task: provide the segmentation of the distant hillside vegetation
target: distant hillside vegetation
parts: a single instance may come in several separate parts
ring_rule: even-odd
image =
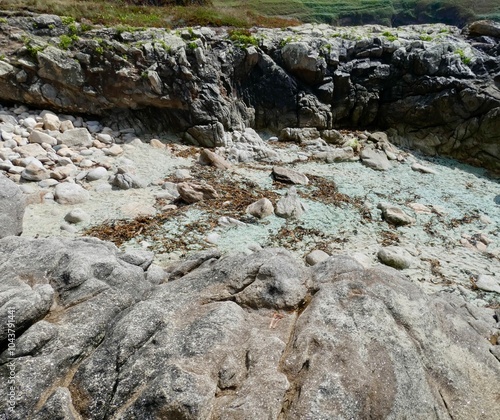
[[[239,7],[244,6],[269,16],[281,16],[292,17],[307,22],[323,22],[340,26],[373,23],[378,23],[394,26],[417,23],[432,23],[439,22],[461,26],[470,21],[480,19],[491,19],[500,21],[500,0],[243,0],[214,0],[214,4],[220,7]]]
[[[500,21],[500,0],[44,0],[0,0],[0,9],[15,12],[25,10],[41,13],[51,13],[80,19],[85,18],[94,22],[110,25],[126,25],[144,27],[174,27],[199,25],[249,27],[253,26],[274,27],[288,26],[302,22],[320,22],[341,26],[377,23],[389,26],[398,26],[407,24],[434,23],[439,22],[455,25],[460,27],[471,21],[481,19],[489,19]]]

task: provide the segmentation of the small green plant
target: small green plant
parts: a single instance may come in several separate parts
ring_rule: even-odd
[[[462,62],[466,65],[470,65],[472,60],[462,49],[458,49],[454,51],[460,58]]]
[[[80,26],[80,30],[83,32],[87,32],[91,30],[92,29],[93,29],[92,25],[84,23],[81,23]]]
[[[78,36],[76,35],[70,35],[72,36],[65,35],[61,35],[59,39],[60,39],[59,46],[61,49],[65,49],[66,50],[74,43],[78,41]]]
[[[45,46],[38,45],[34,45],[34,41],[33,39],[28,37],[23,37],[24,45],[29,55],[35,58],[39,52],[43,51],[45,48]]]
[[[75,19],[73,17],[67,16],[62,16],[61,19],[62,23],[67,26],[68,25],[75,23]]]
[[[433,39],[434,38],[430,35],[426,34],[422,34],[421,36],[420,34],[420,40],[425,41],[432,41]]]
[[[0,61],[4,61],[6,58],[5,54],[0,54]]]
[[[55,25],[53,24],[49,24],[48,27],[48,29],[52,30],[55,29]]]
[[[146,79],[148,79],[149,78],[148,73],[147,71],[143,71],[141,74],[141,78]]]
[[[196,50],[194,49],[198,48],[198,44],[195,42],[194,41],[190,42],[187,46],[190,50]]]
[[[100,55],[103,55],[104,53],[104,48],[102,46],[98,46],[95,48],[95,52]]]
[[[294,38],[292,36],[288,36],[288,37],[281,39],[279,45],[282,48],[286,45],[294,41]]]
[[[447,28],[441,28],[439,31],[439,33],[445,34],[443,33],[449,33],[449,29]]]
[[[258,46],[259,42],[252,34],[248,29],[234,29],[229,31],[229,39],[236,45],[243,47],[247,47],[252,45],[254,46]]]
[[[0,24],[3,24],[8,22],[6,18],[0,18]]]
[[[394,34],[389,31],[386,31],[381,34],[385,37],[386,37],[387,40],[392,42],[398,39],[398,36]]]
[[[68,24],[68,29],[71,35],[76,35],[78,32],[78,28],[75,22]]]

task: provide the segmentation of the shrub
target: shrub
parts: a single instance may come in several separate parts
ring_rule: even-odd
[[[248,29],[233,29],[228,32],[230,40],[237,45],[243,47],[247,47],[251,45],[256,46],[259,44],[257,38],[254,37]]]

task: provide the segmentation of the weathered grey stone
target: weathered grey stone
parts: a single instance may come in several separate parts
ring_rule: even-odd
[[[60,183],[55,187],[54,194],[55,201],[63,205],[70,205],[84,203],[89,200],[90,196],[87,190],[77,184],[66,182]]]
[[[325,252],[321,250],[315,250],[311,252],[306,256],[306,263],[311,266],[315,265],[329,258],[330,256]]]
[[[90,217],[86,212],[81,209],[77,208],[72,210],[65,215],[64,220],[68,222],[69,223],[76,224],[88,221]]]
[[[246,209],[246,213],[247,213],[253,216],[261,219],[269,216],[274,213],[274,207],[272,203],[268,198],[262,198],[249,205]]]
[[[139,189],[140,188],[144,188],[148,185],[144,181],[137,176],[133,174],[129,173],[118,173],[112,178],[111,184],[117,188],[125,190],[133,188]]]
[[[21,176],[24,180],[33,181],[40,181],[49,178],[50,174],[42,165],[38,165],[32,162],[28,164],[21,174]]]
[[[216,147],[224,145],[225,136],[225,132],[224,127],[221,122],[217,122],[212,124],[195,126],[188,129],[185,134],[185,140],[190,143],[198,146],[207,147]]]
[[[396,269],[406,269],[412,267],[413,260],[411,256],[404,248],[395,246],[388,246],[380,249],[377,255],[379,259],[383,264],[387,265]]]
[[[415,411],[425,418],[496,419],[497,396],[490,391],[500,386],[500,365],[490,350],[495,347],[486,339],[495,329],[494,309],[473,307],[456,295],[429,295],[390,268],[365,269],[347,256],[333,256],[307,270],[283,249],[264,249],[247,256],[242,254],[223,257],[211,250],[178,264],[171,275],[174,280],[153,285],[146,280],[149,270],[124,262],[115,246],[95,239],[29,239],[16,237],[0,240],[0,289],[5,303],[2,308],[14,306],[21,325],[17,326],[16,381],[19,394],[13,419],[130,418],[293,418],[402,418]],[[53,293],[38,301],[38,311],[18,298],[28,296],[34,303],[40,286]],[[0,373],[8,376],[7,351],[0,355]],[[0,392],[7,396],[8,383],[1,381]],[[7,403],[0,400],[0,413],[7,409]],[[471,375],[471,362],[477,374]]]
[[[323,57],[320,57],[317,51],[311,48],[308,44],[301,42],[292,42],[285,45],[282,50],[282,55],[286,69],[305,82],[312,85],[320,83],[324,78],[326,70],[326,63]]]
[[[206,165],[210,165],[215,167],[219,169],[229,169],[232,165],[228,162],[221,156],[207,149],[201,149],[200,156],[199,160],[201,164]]]
[[[496,278],[492,276],[485,275],[483,274],[484,275],[479,275],[476,281],[475,282],[475,286],[480,289],[486,291],[491,292],[495,292],[500,294],[500,279]]]
[[[7,236],[16,235],[20,235],[23,230],[23,220],[25,209],[25,200],[23,194],[17,185],[12,181],[0,173],[0,239]]]
[[[272,174],[275,180],[282,182],[296,184],[304,185],[308,185],[309,179],[304,174],[282,166],[275,166],[272,170]]]
[[[92,137],[89,132],[86,128],[75,128],[73,129],[69,129],[60,134],[58,138],[59,142],[69,147],[76,147],[81,146],[88,147],[92,145]]]
[[[364,148],[360,154],[360,157],[363,164],[373,169],[382,171],[390,169],[392,166],[388,159],[386,155],[383,151],[369,148]]]
[[[188,203],[192,203],[204,200],[208,200],[218,198],[218,194],[215,189],[211,186],[207,184],[202,185],[198,184],[185,182],[177,184],[177,189],[181,199]]]
[[[437,172],[433,169],[425,166],[418,163],[414,163],[411,167],[412,170],[418,172],[430,174],[437,174]]]
[[[382,210],[382,215],[383,219],[389,223],[393,224],[397,226],[401,226],[415,223],[415,219],[408,215],[401,209],[388,203],[379,203],[376,207]]]
[[[89,181],[94,181],[105,178],[108,176],[108,172],[106,168],[102,167],[98,167],[91,170],[87,173],[86,178]]]
[[[275,212],[278,217],[287,218],[299,218],[306,211],[304,204],[300,200],[297,194],[296,188],[293,185],[278,202],[277,201]]]
[[[52,145],[56,145],[57,143],[57,139],[47,134],[37,130],[33,130],[30,135],[29,137],[29,141],[33,143],[37,143],[39,144],[46,143]]]
[[[315,128],[285,128],[280,131],[279,138],[280,141],[291,141],[300,143],[320,138],[320,132]]]

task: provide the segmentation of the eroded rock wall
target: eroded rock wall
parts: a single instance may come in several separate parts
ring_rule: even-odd
[[[231,32],[224,29],[190,28],[173,31],[156,29],[106,28],[89,29],[80,24],[64,22],[57,16],[44,16],[8,17],[0,22],[0,42],[3,59],[0,63],[0,99],[65,112],[100,115],[116,126],[133,126],[140,130],[150,132],[169,130],[201,133],[198,137],[188,136],[189,141],[207,146],[205,138],[220,137],[220,130],[242,130],[245,126],[278,131],[286,127],[314,127],[320,129],[377,127],[388,131],[395,142],[421,149],[428,154],[443,154],[495,169],[500,167],[499,134],[500,130],[499,39],[496,23],[473,24],[467,33],[446,25],[427,25],[392,28],[377,26],[338,28],[325,25],[308,25],[280,30],[254,28],[248,33]]]

